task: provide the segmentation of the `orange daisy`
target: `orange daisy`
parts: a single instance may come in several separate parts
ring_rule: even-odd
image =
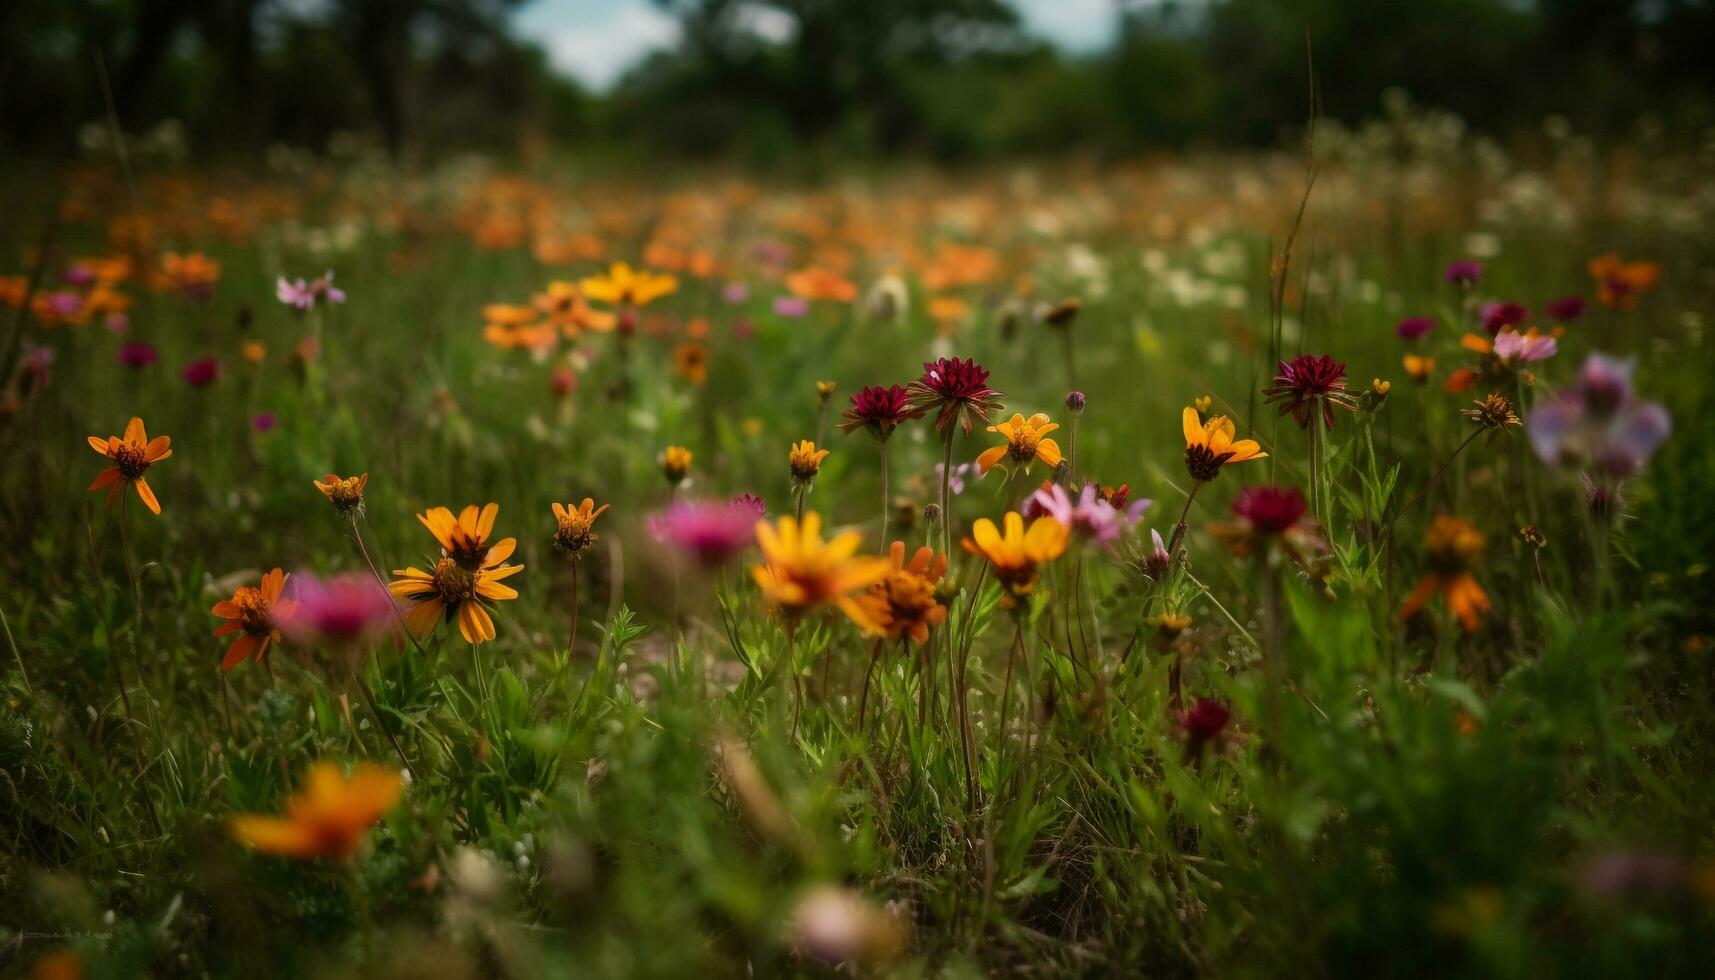
[[[160,515],[161,508],[144,475],[151,466],[171,456],[170,437],[163,435],[149,440],[141,417],[131,417],[123,437],[110,436],[105,439],[95,436],[87,437],[91,448],[112,460],[114,464],[101,472],[88,488],[89,492],[108,489],[107,506],[111,507],[127,485],[135,486],[138,496],[153,513]]]
[[[280,633],[276,623],[276,609],[283,606],[281,597],[285,583],[289,577],[278,566],[262,576],[260,587],[244,586],[236,589],[231,598],[214,604],[211,613],[226,620],[212,632],[215,637],[239,633],[228,648],[221,665],[222,672],[229,671],[245,660],[262,661],[271,644],[280,640]]]
[[[371,764],[360,764],[348,779],[332,761],[319,761],[309,769],[300,792],[288,800],[284,816],[246,814],[233,817],[228,825],[234,838],[256,851],[278,856],[300,859],[326,858],[343,861],[351,858],[361,848],[370,828],[398,803],[403,787],[400,773]]]

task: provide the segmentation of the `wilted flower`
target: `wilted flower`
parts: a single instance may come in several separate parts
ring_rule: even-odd
[[[1474,408],[1461,410],[1461,414],[1479,426],[1499,432],[1521,424],[1520,420],[1511,402],[1506,396],[1496,393],[1492,393],[1484,398],[1474,402]]]
[[[604,504],[597,508],[592,498],[585,497],[580,505],[563,505],[556,501],[550,504],[556,520],[556,527],[552,539],[555,548],[575,560],[598,538],[592,529],[595,521],[610,505]]]

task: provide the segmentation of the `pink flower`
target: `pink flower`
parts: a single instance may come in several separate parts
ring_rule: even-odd
[[[1508,327],[1497,334],[1493,343],[1493,351],[1500,360],[1509,364],[1538,362],[1553,356],[1557,353],[1557,340],[1552,336],[1533,334],[1522,334]]]
[[[277,280],[277,297],[282,303],[302,311],[306,311],[318,305],[342,304],[346,301],[346,293],[333,286],[333,272],[329,271],[316,279],[307,281],[301,278],[294,281],[281,277]]]
[[[657,541],[692,558],[704,568],[718,567],[733,558],[751,542],[758,517],[755,505],[747,501],[712,502],[676,501],[649,519],[650,530]]]
[[[281,629],[297,643],[308,645],[356,646],[366,643],[388,629],[396,615],[396,608],[391,597],[373,578],[356,572],[342,573],[324,581],[311,574],[300,572],[291,576],[290,601],[276,612],[276,620]]]
[[[1056,484],[1039,490],[1026,503],[1023,514],[1028,518],[1049,516],[1067,527],[1082,539],[1097,542],[1106,546],[1134,525],[1152,502],[1146,499],[1135,501],[1121,511],[1101,497],[1094,484],[1086,484],[1075,502],[1063,487]]]
[[[271,431],[277,424],[277,415],[273,412],[263,412],[255,415],[252,420],[252,428],[259,433]]]
[[[212,357],[206,357],[191,362],[185,366],[182,372],[182,377],[185,382],[193,387],[206,387],[216,380],[220,372],[220,365],[218,360]]]
[[[782,296],[776,298],[773,303],[773,311],[780,316],[790,318],[801,318],[808,314],[810,307],[809,301],[797,296]]]

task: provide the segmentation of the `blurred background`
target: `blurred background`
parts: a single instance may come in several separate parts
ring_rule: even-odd
[[[121,126],[215,160],[278,144],[315,150],[355,139],[408,159],[473,149],[528,155],[569,147],[588,153],[720,161],[751,167],[821,166],[884,158],[962,161],[1082,152],[1096,158],[1173,150],[1274,145],[1308,118],[1312,60],[1322,113],[1348,121],[1379,112],[1385,92],[1401,88],[1418,103],[1452,111],[1480,131],[1516,140],[1554,116],[1595,137],[1631,137],[1641,126],[1672,141],[1701,141],[1713,121],[1715,0],[673,0],[9,0],[0,6],[0,133],[7,154],[58,155],[105,122],[104,73]]]

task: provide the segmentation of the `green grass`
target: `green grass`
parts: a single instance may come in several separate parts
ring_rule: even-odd
[[[1660,160],[1601,185],[1577,157],[1483,170],[1472,148],[1393,161],[1348,144],[1335,150],[1294,243],[1282,318],[1271,313],[1269,263],[1291,229],[1303,180],[1289,159],[1223,157],[1107,174],[892,179],[830,188],[733,187],[716,177],[670,189],[539,175],[524,197],[453,170],[395,181],[356,164],[273,178],[144,173],[134,197],[106,168],[78,171],[48,268],[103,251],[108,219],[138,209],[158,221],[155,249],[203,248],[225,266],[212,300],[201,304],[133,282],[130,335],[0,315],[0,337],[53,349],[51,381],[0,427],[0,684],[0,970],[25,973],[43,955],[71,949],[91,975],[730,976],[821,972],[791,941],[795,909],[816,885],[847,887],[907,927],[898,951],[859,969],[903,974],[1705,976],[1715,887],[1708,592],[1711,413],[1707,392],[1708,206],[1684,195],[1684,161]],[[1090,401],[1076,428],[1077,475],[1156,501],[1120,551],[1067,554],[1016,616],[975,559],[956,554],[924,689],[913,653],[882,656],[859,729],[856,702],[873,644],[838,614],[815,614],[789,644],[741,562],[710,576],[672,567],[644,523],[669,497],[656,457],[670,443],[696,453],[688,497],[763,496],[773,517],[792,512],[786,446],[818,435],[817,379],[838,382],[823,440],[832,451],[806,504],[880,551],[876,444],[832,426],[858,386],[907,382],[940,353],[978,358],[1012,410],[1067,419],[1059,339],[1015,297],[1027,278],[1041,301],[1080,295],[1076,382]],[[345,528],[310,482],[328,472],[369,472],[365,535],[383,570],[431,561],[434,544],[412,515],[429,507],[499,502],[498,534],[519,536],[519,600],[497,605],[498,641],[474,650],[446,625],[418,649],[376,649],[362,671],[418,777],[349,865],[252,855],[227,834],[231,814],[276,811],[313,760],[399,762],[356,687],[292,645],[223,676],[209,606],[267,570],[363,570]],[[1494,238],[1480,295],[1528,304],[1590,289],[1583,262],[1605,250],[1663,262],[1663,282],[1629,314],[1592,310],[1535,371],[1527,402],[1567,382],[1590,350],[1636,354],[1639,393],[1669,406],[1675,435],[1625,491],[1627,517],[1595,536],[1574,477],[1539,463],[1521,431],[1473,442],[1387,535],[1382,530],[1465,437],[1470,399],[1440,390],[1474,310],[1440,279],[1475,231]],[[636,260],[663,225],[729,264],[655,305],[631,352],[631,392],[616,400],[611,336],[540,359],[483,342],[480,311],[597,266],[539,266],[527,246],[482,250],[466,234],[477,210],[603,227],[607,258]],[[1391,378],[1389,397],[1339,419],[1329,443],[1328,554],[1316,576],[1232,554],[1211,532],[1242,485],[1307,485],[1305,434],[1261,404],[1272,352],[1343,359],[1355,388]],[[834,236],[805,237],[806,219],[865,231],[840,238],[860,286],[901,267],[898,249],[956,240],[997,250],[1003,274],[958,290],[972,314],[938,332],[914,271],[910,315],[884,324],[837,303],[784,319],[756,243],[782,242],[799,268]],[[1163,584],[1138,573],[1150,526],[1170,536],[1187,489],[1178,412],[1208,394],[1272,455],[1232,468],[1196,496],[1183,562]],[[1489,542],[1475,572],[1495,607],[1470,635],[1440,612],[1401,624],[1397,606],[1424,569],[1423,530],[1441,512],[1471,518]],[[129,503],[125,524],[84,488],[102,467],[84,437],[120,432],[132,414],[173,438],[174,456],[149,472],[164,514]],[[313,325],[273,301],[272,280],[334,268],[351,301],[320,316],[321,355],[306,376],[289,354]],[[581,571],[581,629],[568,651],[570,569],[551,548],[550,500],[610,502]],[[919,421],[892,440],[893,491],[917,518],[900,536],[922,544],[940,441]],[[1231,745],[1189,754],[1167,705],[1175,655],[1186,694],[1232,705]],[[1661,855],[1684,876],[1612,897],[1590,894],[1588,861],[1637,851]],[[1437,315],[1435,383],[1407,380],[1392,325],[1404,314]],[[968,663],[977,793],[969,796],[942,635]],[[671,353],[694,316],[710,317],[708,384],[676,378]],[[960,530],[1019,492],[993,474],[954,498]],[[12,256],[38,235],[44,203],[10,188]],[[129,338],[153,343],[162,359],[142,372],[119,367],[114,350]],[[185,386],[178,367],[206,353],[225,368],[210,388]],[[209,214],[216,198],[254,219],[243,235],[223,238]],[[1193,619],[1175,645],[1153,623],[1168,610]],[[580,373],[564,403],[548,387],[557,363]],[[1520,525],[1546,534],[1540,582]],[[1527,184],[1571,217],[1525,208]],[[981,431],[956,443],[959,461],[992,444]],[[750,282],[745,304],[720,299],[726,279]],[[260,365],[239,356],[244,339],[267,345]]]

